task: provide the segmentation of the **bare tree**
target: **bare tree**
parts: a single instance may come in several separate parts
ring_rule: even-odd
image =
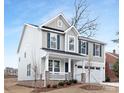
[[[37,86],[37,81],[40,74],[39,75],[40,71],[39,73],[40,68],[39,70],[38,58],[37,60],[35,52],[32,52],[31,60],[32,62],[32,68],[34,79],[34,84],[35,88],[34,86],[34,91],[37,92],[37,88],[36,90]]]
[[[117,38],[112,40],[112,42],[117,43],[118,45],[119,41],[119,36],[118,38],[119,32],[116,32],[116,34]]]
[[[97,29],[97,25],[98,25],[96,22],[96,21],[98,17],[91,19],[89,17],[88,11],[89,12],[88,10],[89,6],[87,3],[87,0],[75,0],[74,5],[74,15],[72,19],[71,24],[73,25],[78,29],[79,33],[87,37],[93,37],[94,36]]]

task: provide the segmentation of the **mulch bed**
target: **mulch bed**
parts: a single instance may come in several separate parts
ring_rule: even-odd
[[[80,87],[80,88],[88,90],[102,90],[103,88],[103,86],[99,84],[85,84]]]
[[[77,85],[80,85],[80,83],[78,83],[76,84],[66,85],[66,84],[63,86],[57,86],[57,88],[51,88],[53,87],[48,88],[44,87],[40,88],[37,88],[32,91],[32,93],[35,93],[46,92],[58,89],[66,88]]]

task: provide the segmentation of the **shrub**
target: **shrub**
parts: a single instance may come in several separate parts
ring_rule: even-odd
[[[52,85],[52,88],[57,88],[57,85],[55,84],[56,85]]]
[[[64,86],[64,82],[59,82],[58,85],[60,86]]]
[[[52,86],[49,84],[48,83],[47,88],[50,88]]]
[[[73,80],[73,83],[76,84],[77,82],[77,80]]]
[[[73,80],[69,80],[68,82],[73,83]]]
[[[108,82],[110,82],[110,78],[106,75],[105,81]]]
[[[66,82],[67,85],[71,85],[71,82],[69,81]]]
[[[66,80],[64,82],[67,86],[68,81]]]

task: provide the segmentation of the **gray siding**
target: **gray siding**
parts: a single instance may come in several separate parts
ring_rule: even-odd
[[[47,31],[42,31],[42,48],[47,48]],[[64,50],[64,46],[65,40],[64,35],[60,34],[59,33],[60,37],[60,50]],[[51,31],[50,33],[52,33]]]
[[[92,55],[91,56],[93,57],[91,57],[93,62],[104,62],[104,45],[102,45],[102,56],[100,57],[93,56],[93,47],[93,43],[91,42],[89,42],[88,49],[88,54],[87,56],[86,54],[86,58],[88,61],[88,55]]]
[[[78,53],[78,37],[76,32],[75,34],[75,32],[72,28],[71,30],[67,32],[65,36],[66,41],[65,45],[66,43],[65,48],[66,49],[64,50],[69,51],[68,48],[69,47],[68,44],[69,46],[68,41],[69,36],[74,36],[75,38],[75,52]]]
[[[68,27],[65,23],[64,20],[63,21],[61,17],[56,18],[53,22],[52,22],[46,25],[46,26],[58,29],[64,30],[64,31],[69,28]],[[58,27],[57,24],[58,19],[59,20],[62,20],[63,24],[62,27]]]

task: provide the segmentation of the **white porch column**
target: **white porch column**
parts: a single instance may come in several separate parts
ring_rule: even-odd
[[[68,80],[69,80],[73,79],[71,77],[72,74],[71,73],[71,58],[69,58],[68,61]]]
[[[83,69],[82,68],[82,73],[85,73],[85,60],[80,60],[82,61],[82,65]]]
[[[48,62],[49,56],[50,55],[46,55],[45,64],[45,71],[48,71],[49,67],[48,68],[49,60]]]
[[[48,78],[49,71],[48,73],[49,69],[49,66],[48,68],[49,64],[49,55],[47,53],[45,60],[45,65],[44,78],[44,87],[48,86],[47,85],[47,83],[49,76]]]
[[[68,72],[71,72],[71,58],[69,58],[68,61]]]

